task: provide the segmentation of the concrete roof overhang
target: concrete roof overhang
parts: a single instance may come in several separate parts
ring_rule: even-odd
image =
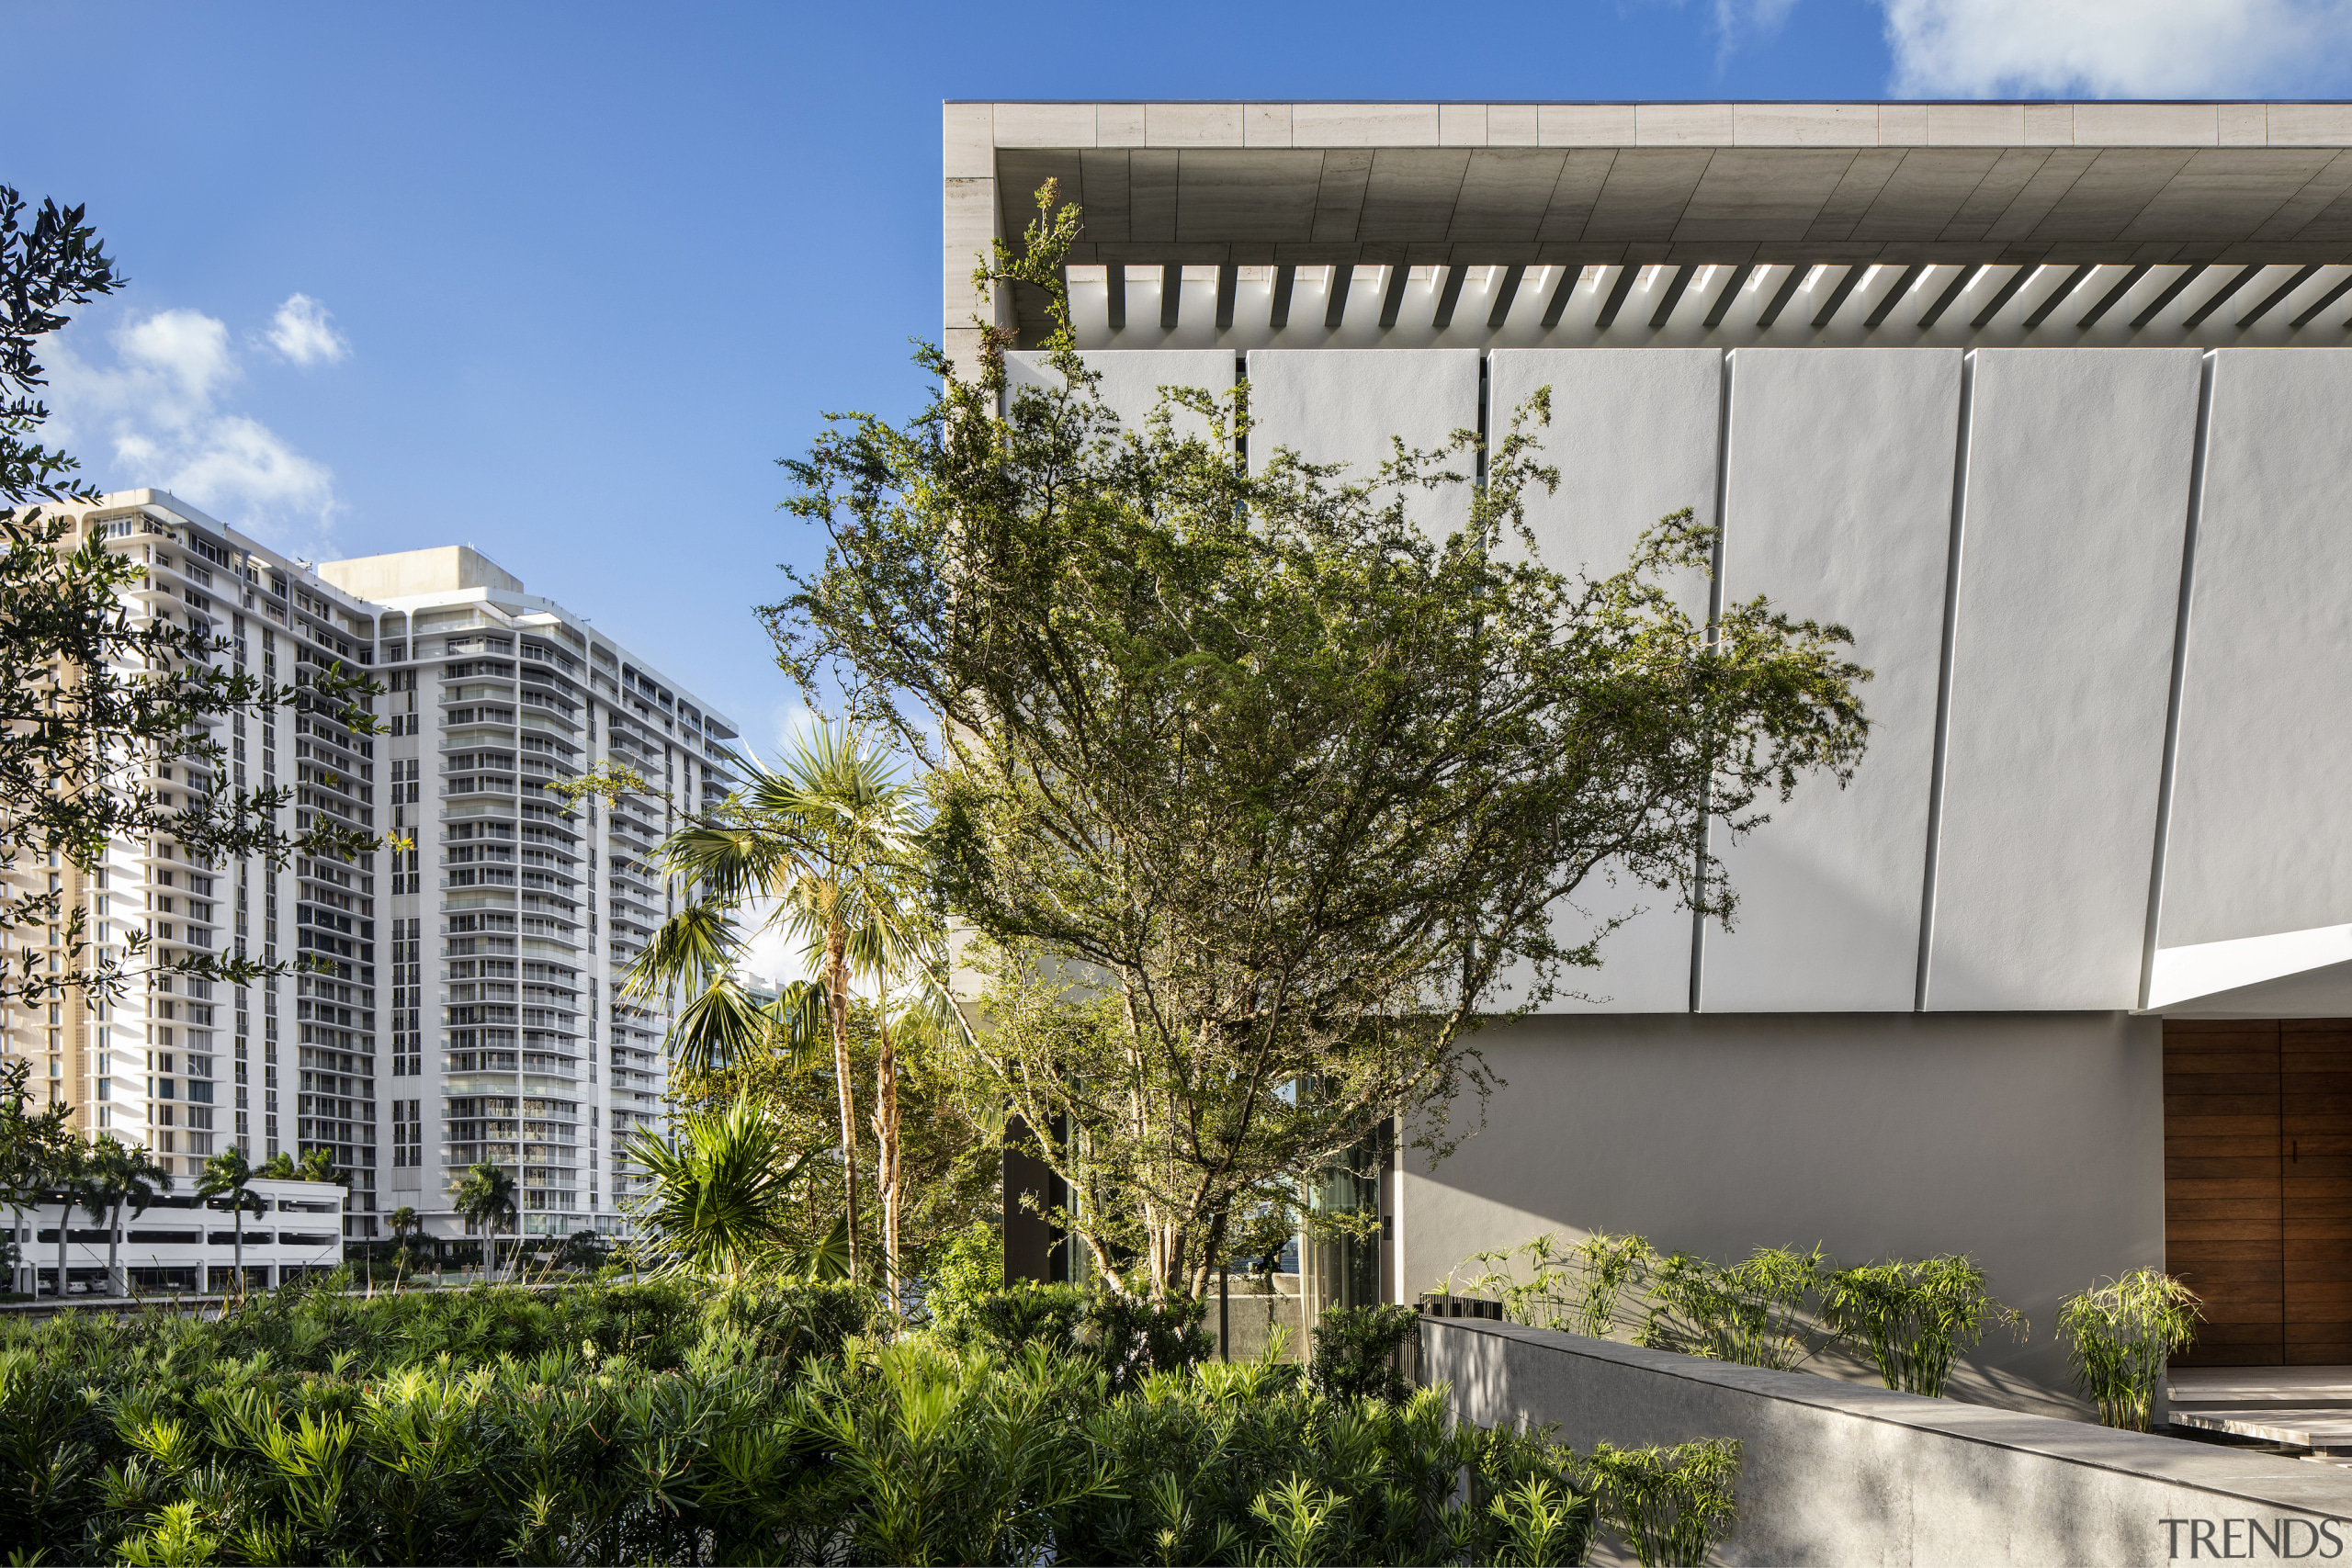
[[[946,105],[946,177],[990,180],[999,232],[1017,236],[1031,215],[1033,192],[1049,177],[1085,209],[1085,233],[1073,263],[1220,264],[2031,263],[2335,263],[2352,260],[2352,104],[2173,103],[2031,104],[1022,104]]]

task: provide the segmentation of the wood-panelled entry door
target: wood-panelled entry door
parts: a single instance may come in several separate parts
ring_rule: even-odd
[[[2166,1266],[2203,1297],[2206,1319],[2197,1344],[2174,1365],[2352,1364],[2352,1020],[2166,1021],[2165,1028]]]

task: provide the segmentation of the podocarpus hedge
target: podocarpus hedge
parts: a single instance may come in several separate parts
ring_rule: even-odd
[[[1389,1401],[1329,1399],[1274,1362],[1126,1369],[1123,1393],[1104,1361],[1033,1342],[1002,1351],[921,1334],[884,1341],[872,1299],[846,1286],[713,1292],[667,1282],[533,1292],[496,1288],[361,1300],[299,1290],[255,1301],[217,1324],[158,1315],[114,1322],[78,1316],[0,1327],[0,1555],[60,1562],[1575,1562],[1584,1559],[1597,1517],[1577,1457],[1535,1435],[1453,1426],[1435,1390]]]

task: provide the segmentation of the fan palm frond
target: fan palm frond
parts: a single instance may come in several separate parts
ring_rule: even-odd
[[[749,1097],[741,1097],[721,1111],[686,1118],[674,1148],[649,1134],[639,1133],[630,1155],[652,1178],[653,1187],[639,1217],[685,1266],[738,1279],[785,1245],[794,1211],[792,1190],[810,1156],[788,1157],[781,1129]]]
[[[658,996],[675,987],[693,992],[703,992],[733,973],[743,943],[736,923],[719,904],[695,901],[665,920],[626,973],[622,985],[624,994],[644,997]]]
[[[675,1017],[669,1035],[672,1055],[691,1071],[707,1072],[729,1066],[754,1054],[768,1032],[763,1010],[755,1003],[741,983],[730,975],[721,976],[686,1005]]]

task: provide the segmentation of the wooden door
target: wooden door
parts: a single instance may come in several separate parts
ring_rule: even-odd
[[[2206,1319],[2195,1346],[2172,1362],[2180,1366],[2278,1365],[2288,1359],[2286,1213],[2283,1133],[2282,1031],[2277,1021],[2167,1021],[2165,1026],[2165,1255],[2167,1270],[2185,1279],[2203,1300]]]
[[[2284,1362],[2290,1364],[2352,1365],[2352,1020],[2293,1020],[2280,1023]]]

